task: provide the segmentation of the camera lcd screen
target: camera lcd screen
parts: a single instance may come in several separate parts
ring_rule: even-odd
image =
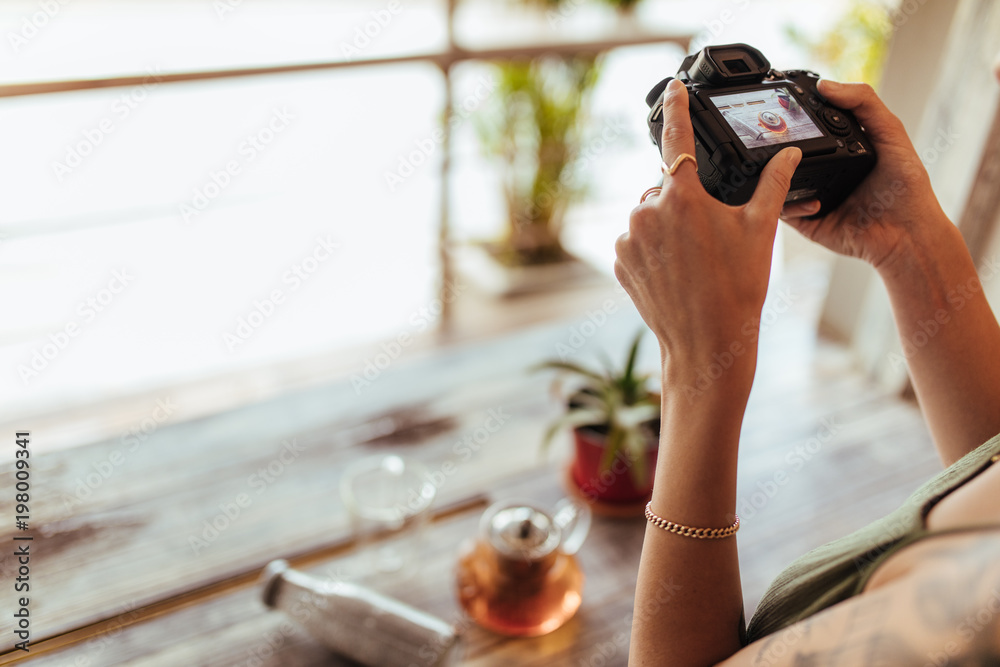
[[[736,93],[710,96],[717,109],[745,146],[750,149],[820,137],[825,135],[786,87],[776,87]]]

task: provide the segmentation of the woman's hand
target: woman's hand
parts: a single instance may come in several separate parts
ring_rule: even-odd
[[[781,217],[805,236],[840,254],[863,259],[880,271],[908,253],[916,246],[932,246],[931,238],[945,225],[950,226],[932,190],[929,178],[900,120],[890,112],[868,84],[844,84],[821,79],[818,90],[834,105],[853,112],[874,144],[878,159],[875,168],[850,196],[833,211],[814,219],[803,217],[822,212],[817,201],[790,204],[782,210]]]
[[[728,206],[710,196],[701,185],[695,165],[684,161],[674,175],[665,174],[662,192],[632,210],[629,231],[617,240],[615,274],[658,339],[665,358],[674,371],[695,373],[714,360],[713,355],[728,354],[732,345],[751,342],[741,333],[745,325],[759,317],[767,290],[771,258],[778,217],[802,151],[788,147],[771,159],[764,169],[753,197],[745,206]],[[694,137],[688,109],[688,93],[681,82],[673,80],[666,89],[663,107],[664,119],[662,145],[664,163],[670,166],[681,153],[695,154]]]
[[[632,210],[629,231],[617,240],[615,274],[660,342],[663,359],[663,392],[660,441],[651,511],[687,526],[718,527],[731,523],[736,502],[736,474],[741,424],[756,365],[756,345],[744,333],[744,326],[759,318],[767,290],[773,245],[779,213],[802,152],[790,147],[775,155],[765,166],[752,199],[744,206],[732,207],[715,200],[701,185],[694,165],[684,161],[673,175],[665,174],[661,193]],[[636,613],[631,635],[630,664],[713,664],[739,651],[743,604],[735,540],[693,540],[649,526],[645,538],[636,589]],[[695,146],[685,86],[674,79],[664,92],[662,158],[670,166],[683,153],[694,154]],[[666,606],[656,600],[664,580],[679,585]],[[694,388],[699,400],[691,402],[688,388]],[[716,363],[724,372],[705,374]],[[712,379],[699,386],[699,374]],[[656,614],[644,613],[655,604]]]
[[[876,267],[886,286],[901,339],[901,349],[922,410],[944,463],[953,463],[1000,430],[1000,328],[986,298],[973,261],[958,229],[947,219],[932,190],[929,178],[900,121],[890,113],[868,85],[820,81],[820,91],[835,105],[853,111],[875,144],[879,160],[874,170],[837,209],[813,221],[799,217],[816,212],[803,205],[790,205],[783,210],[781,217],[806,236],[839,253],[863,259]]]

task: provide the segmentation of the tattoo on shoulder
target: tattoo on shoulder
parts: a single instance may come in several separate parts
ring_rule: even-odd
[[[915,585],[913,601],[920,618],[926,625],[928,629],[953,633],[969,613],[976,613],[986,590],[1000,591],[1000,542],[993,540],[980,540],[967,548],[950,547],[928,554],[943,566],[938,571],[922,578]]]
[[[792,664],[796,667],[888,667],[902,665],[923,665],[926,660],[899,636],[885,632],[876,632],[863,637],[841,642],[833,649],[809,653],[799,652],[795,654]]]

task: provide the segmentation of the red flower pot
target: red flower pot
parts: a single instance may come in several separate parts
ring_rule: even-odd
[[[656,441],[651,442],[646,452],[646,469],[648,473],[648,482],[638,487],[634,483],[630,461],[625,452],[619,451],[609,470],[601,471],[600,465],[606,448],[606,436],[591,427],[574,428],[575,451],[576,455],[571,467],[572,479],[586,498],[603,502],[627,504],[644,501],[650,496],[653,484],[653,474],[657,458],[658,449]]]

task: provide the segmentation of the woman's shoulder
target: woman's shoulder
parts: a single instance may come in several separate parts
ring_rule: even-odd
[[[989,525],[1000,525],[1000,465],[995,465],[1000,459],[1000,453],[994,453],[983,465],[984,469],[968,481],[941,498],[931,506],[925,518],[925,524],[930,531],[951,530],[974,524]]]
[[[911,556],[922,549],[928,531],[949,531],[972,525],[1000,524],[1000,468],[994,461],[1000,453],[999,435],[940,473],[916,490],[897,510],[849,535],[824,545],[802,556],[786,568],[769,587],[751,620],[747,635],[755,640],[834,605],[910,571],[914,563]]]
[[[984,529],[946,535],[912,546],[921,550],[914,554],[910,571],[883,587],[897,598],[898,604],[907,606],[915,630],[924,637],[922,643],[929,652],[929,664],[955,664],[955,659],[963,657],[969,660],[968,664],[995,664],[1000,658],[1000,544],[1000,526]]]
[[[897,664],[901,665],[996,664],[1000,659],[1000,530],[953,535],[945,539],[927,541],[920,549],[924,552],[914,566],[883,585],[837,604],[805,620],[782,629],[748,646],[722,664],[727,666],[824,664],[834,665]]]
[[[1000,544],[1000,466],[991,465],[988,469],[946,496],[932,506],[924,521],[927,528],[915,536],[919,539],[894,553],[872,573],[865,586],[865,590],[874,590],[906,574],[919,570],[929,569],[933,571],[948,564],[938,561],[951,559],[950,553],[956,558],[965,545],[980,544],[982,549],[989,550]]]

